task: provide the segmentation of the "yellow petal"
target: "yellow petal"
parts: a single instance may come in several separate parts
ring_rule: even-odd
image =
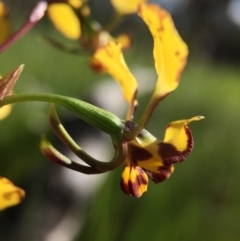
[[[137,10],[139,4],[148,1],[146,0],[111,0],[111,2],[116,11],[121,14],[128,14],[135,13]]]
[[[57,29],[64,35],[68,38],[73,39],[77,39],[80,37],[81,33],[81,29],[80,22],[77,16],[69,5],[65,3],[54,3],[49,5],[48,9],[48,13],[49,17]]]
[[[122,174],[121,183],[121,187],[124,193],[138,198],[142,196],[143,193],[147,191],[148,182],[148,178],[146,173],[140,167],[133,165],[126,165]]]
[[[19,204],[23,199],[25,197],[25,193],[22,189],[15,186],[14,185],[12,182],[7,179],[3,177],[0,177],[0,210]]]
[[[165,10],[154,4],[141,4],[139,8],[139,16],[144,20],[148,27],[153,37],[154,41],[154,49],[153,53],[154,55],[155,65],[158,75],[158,79],[155,90],[155,94],[158,99],[162,98],[177,88],[181,74],[185,66],[188,53],[188,49],[186,45],[181,38],[176,30],[172,19],[169,13]]]
[[[3,120],[4,119],[10,114],[12,109],[12,105],[7,105],[1,108],[0,109],[0,120]]]
[[[189,119],[175,121],[170,123],[167,127],[164,139],[164,142],[167,143],[172,144],[178,151],[182,152],[187,149],[189,144],[190,144],[192,138],[190,129],[186,125],[193,121],[198,121],[204,118],[203,116],[197,116]]]
[[[0,1],[0,44],[3,44],[9,37],[11,33],[11,26],[10,21],[8,16],[8,12],[6,7],[2,1]]]
[[[124,96],[124,97],[128,103],[131,103],[132,101],[135,97],[137,90],[137,83],[134,77],[129,70],[126,64],[122,54],[121,46],[118,42],[112,41],[98,48],[93,57],[91,62],[91,66],[97,71],[102,72],[106,72],[112,76],[120,85],[122,89]]]

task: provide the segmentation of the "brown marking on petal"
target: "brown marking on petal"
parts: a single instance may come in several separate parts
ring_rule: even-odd
[[[190,130],[186,125],[184,128],[184,129],[187,136],[187,145],[186,150],[182,151],[177,150],[175,146],[169,143],[166,143],[162,142],[158,143],[158,153],[161,157],[163,160],[164,164],[172,164],[184,161],[188,156],[191,152],[194,146],[194,143],[191,131]]]
[[[139,185],[147,185],[148,184],[148,180],[144,178],[144,175],[145,171],[141,168],[137,166],[135,168],[137,169],[139,174],[137,176],[137,180]]]
[[[156,30],[159,32],[164,32],[164,28],[162,24],[160,25],[162,26],[158,26],[160,27]]]
[[[19,190],[10,191],[12,192],[7,192],[3,194],[3,198],[7,200],[10,200],[12,195],[15,194],[17,194],[19,199],[19,202],[21,202],[24,198],[25,195],[22,195],[22,191],[18,189]]]
[[[125,183],[123,178],[121,178],[121,180],[120,185],[123,192],[128,195],[131,195],[129,188],[128,183]]]
[[[176,51],[175,54],[177,57],[179,56],[180,52],[178,51]]]
[[[169,178],[172,173],[172,169],[173,165],[169,164],[165,164],[164,166],[160,166],[157,172],[152,172],[146,171],[146,172],[151,179],[156,183],[159,183]]]
[[[131,161],[135,163],[136,165],[138,161],[144,161],[149,159],[152,158],[153,155],[149,152],[143,148],[137,146],[131,145],[129,145],[129,152],[131,156]]]
[[[145,172],[142,168],[133,165],[132,167],[131,165],[131,170],[130,172],[134,171],[135,173],[137,169],[137,173],[135,180],[133,181],[129,179],[127,183],[125,183],[123,178],[121,178],[120,186],[121,186],[122,191],[126,194],[137,198],[141,197],[143,193],[141,189],[141,186],[147,186],[148,184],[148,180],[144,177],[145,173]],[[136,170],[133,170],[134,169]]]
[[[129,188],[131,197],[132,196],[137,198],[141,197],[142,193],[140,192],[139,191],[139,187],[137,183],[138,182],[132,182],[130,179],[128,184]]]
[[[141,197],[142,195],[141,189],[141,185],[147,185],[148,183],[148,179],[147,181],[144,177],[144,173],[143,169],[137,166],[135,166],[131,167],[138,170],[138,173],[134,182],[133,183],[130,179],[128,184],[131,195],[137,198]]]
[[[101,64],[100,62],[92,60],[91,62],[90,60],[90,64],[89,64],[92,69],[93,70],[97,73],[101,73],[105,71],[106,71],[106,67]]]

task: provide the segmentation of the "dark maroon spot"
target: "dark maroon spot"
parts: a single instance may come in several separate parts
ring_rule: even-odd
[[[187,146],[185,150],[183,151],[181,151],[177,150],[175,146],[169,143],[159,142],[158,145],[158,153],[161,157],[162,158],[164,163],[167,164],[173,164],[175,163],[184,161],[188,156],[191,152],[193,148],[194,144],[194,143],[191,131],[190,130],[186,125],[184,128],[184,129],[187,136]]]
[[[152,156],[152,154],[143,148],[133,145],[129,145],[129,152],[131,156],[131,161],[135,163],[137,166],[137,162],[140,161],[144,161],[150,159]]]
[[[122,177],[121,180],[120,185],[123,192],[128,195],[132,195],[131,194],[129,190],[128,183],[125,183]]]
[[[164,28],[162,24],[157,30],[159,32],[163,32],[164,30]]]
[[[142,195],[139,191],[139,186],[137,182],[133,182],[130,180],[129,179],[128,185],[130,193],[130,195],[131,195],[137,198],[141,196]]]
[[[100,63],[95,63],[97,62],[93,63],[95,62],[90,62],[90,66],[92,69],[93,70],[97,73],[100,73],[104,71],[105,70],[104,66]]]
[[[169,178],[172,173],[171,169],[172,167],[172,165],[166,164],[166,165],[159,167],[158,171],[156,172],[152,172],[146,171],[146,172],[149,176],[155,183],[159,183]]]
[[[141,168],[137,166],[135,168],[137,169],[139,174],[137,176],[137,181],[139,186],[143,184],[143,185],[147,185],[148,183],[148,181],[145,177],[145,171]]]

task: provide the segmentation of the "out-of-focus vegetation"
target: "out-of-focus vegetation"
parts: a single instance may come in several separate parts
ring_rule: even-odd
[[[78,217],[82,220],[83,212],[86,219],[74,241],[86,240],[123,241],[134,240],[143,241],[147,240],[222,241],[238,241],[240,234],[239,224],[240,196],[239,180],[240,166],[240,151],[238,147],[240,115],[239,107],[240,99],[240,73],[239,62],[219,62],[205,58],[199,58],[190,54],[190,59],[181,79],[181,83],[177,90],[163,101],[154,113],[147,127],[150,132],[160,138],[164,135],[165,126],[171,121],[198,115],[204,115],[206,119],[198,123],[191,123],[191,128],[195,142],[195,147],[191,155],[184,163],[176,165],[175,171],[169,180],[157,185],[150,183],[148,192],[139,199],[132,198],[123,194],[120,188],[120,178],[122,167],[112,172],[94,196],[89,205],[84,204],[85,210],[82,210],[82,203],[77,203],[71,200],[72,193],[60,183],[53,188],[51,179],[57,179],[60,167],[45,160],[39,150],[39,137],[42,132],[47,133],[50,139],[58,143],[56,138],[49,129],[47,118],[48,105],[37,103],[15,105],[13,112],[8,118],[0,122],[1,137],[0,142],[1,166],[1,175],[6,176],[26,190],[26,198],[22,204],[0,213],[0,240],[9,241],[44,240],[47,231],[51,230],[63,216],[62,210],[68,210],[74,205],[79,212]],[[96,76],[88,67],[88,58],[84,56],[68,55],[36,40],[45,27],[41,26],[27,35],[0,55],[0,68],[1,74],[5,74],[23,62],[26,66],[15,88],[15,92],[51,92],[86,99],[90,90],[94,89],[94,85],[107,76]],[[152,56],[152,48],[149,38],[136,38],[134,47],[124,55],[131,68],[137,68],[148,67],[154,70]],[[139,97],[140,106],[136,114],[137,119],[146,105],[150,94]],[[61,211],[57,213],[57,207],[61,206],[61,201],[65,201]],[[60,111],[62,118],[68,118],[68,113]],[[55,209],[50,212],[48,208],[49,201]],[[190,48],[190,53],[196,50]]]

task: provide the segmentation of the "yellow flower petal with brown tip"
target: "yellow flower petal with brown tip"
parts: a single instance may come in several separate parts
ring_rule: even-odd
[[[8,12],[6,7],[2,1],[0,1],[0,44],[3,44],[9,37],[11,33],[11,24],[8,16]]]
[[[121,183],[121,187],[124,193],[138,198],[142,196],[143,193],[147,191],[148,179],[147,175],[140,167],[133,165],[126,165],[122,174]]]
[[[96,70],[100,72],[106,72],[112,76],[120,85],[122,89],[124,96],[124,97],[128,103],[131,103],[137,91],[137,83],[134,77],[129,70],[127,66],[123,57],[121,45],[117,42],[113,41],[111,41],[105,45],[102,46],[97,49],[93,57],[91,62],[91,66]]]
[[[191,131],[187,125],[191,122],[193,121],[197,121],[202,119],[205,118],[201,116],[197,116],[190,119],[184,120],[180,120],[172,122],[168,125],[166,131],[165,135],[164,140],[163,142],[159,142],[158,147],[159,145],[159,154],[163,160],[165,164],[171,164],[184,161],[191,152],[193,148],[194,144],[192,135]]]
[[[21,188],[17,187],[9,180],[3,177],[0,177],[0,210],[4,210],[4,209],[18,204],[22,201],[25,196],[25,192]]]
[[[154,41],[154,49],[153,53],[154,55],[155,65],[158,75],[158,79],[155,90],[155,94],[158,99],[162,98],[176,89],[179,83],[179,79],[183,70],[185,66],[188,53],[188,49],[186,45],[181,38],[175,28],[174,24],[170,15],[167,11],[161,8],[157,5],[151,4],[141,4],[138,13],[140,17],[144,20],[148,27],[153,37]]]
[[[49,5],[48,10],[48,15],[54,25],[62,34],[68,38],[73,39],[78,39],[81,35],[81,29],[80,22],[78,18],[71,7],[71,6],[65,3],[53,3]]]
[[[131,14],[136,12],[139,4],[142,3],[146,2],[148,0],[111,0],[111,2],[116,11],[121,14]]]
[[[169,143],[173,145],[177,148],[178,151],[183,151],[186,149],[188,141],[189,141],[188,132],[185,127],[187,127],[187,125],[193,121],[198,121],[204,118],[205,117],[199,116],[195,116],[197,117],[189,118],[191,119],[181,120],[175,121],[170,123],[167,127],[164,139],[164,142]]]

